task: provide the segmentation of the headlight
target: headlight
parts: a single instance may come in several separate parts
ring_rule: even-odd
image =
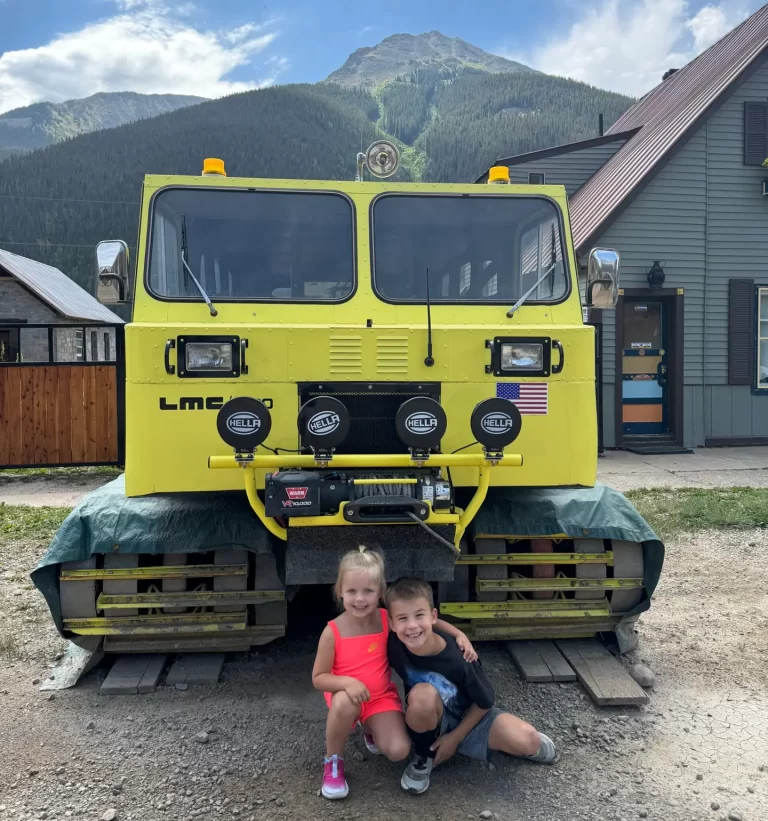
[[[506,371],[522,371],[526,370],[539,371],[543,370],[544,349],[542,344],[538,343],[528,344],[506,343],[501,345],[501,370]]]
[[[233,370],[233,352],[232,343],[228,342],[188,342],[185,349],[186,353],[186,370],[191,371],[219,371],[228,372]]]

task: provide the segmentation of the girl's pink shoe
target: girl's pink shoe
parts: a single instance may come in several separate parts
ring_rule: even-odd
[[[334,755],[329,758],[324,758],[324,768],[321,793],[324,797],[331,800],[344,798],[348,795],[349,789],[345,778],[343,757]]]
[[[358,722],[358,726],[362,732],[365,744],[369,752],[374,755],[379,755],[380,753],[372,734],[368,733],[360,722]]]

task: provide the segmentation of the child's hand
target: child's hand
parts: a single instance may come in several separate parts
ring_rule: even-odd
[[[468,638],[464,633],[460,633],[456,638],[457,645],[462,652],[465,660],[470,663],[477,661],[478,655],[472,644]]]
[[[431,746],[429,750],[437,751],[434,762],[434,766],[436,766],[452,757],[456,752],[460,740],[454,736],[451,731],[439,737]]]
[[[343,689],[354,705],[359,705],[370,699],[370,693],[364,684],[358,680],[353,680],[354,681]]]

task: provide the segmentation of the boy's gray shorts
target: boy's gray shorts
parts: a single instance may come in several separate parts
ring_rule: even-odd
[[[489,740],[491,727],[496,717],[506,711],[496,707],[492,707],[483,718],[458,745],[457,752],[476,760],[487,761],[490,755]],[[441,721],[440,736],[451,731],[461,722],[461,717],[455,717],[444,709]]]

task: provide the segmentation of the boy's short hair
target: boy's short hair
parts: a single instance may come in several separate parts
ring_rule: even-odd
[[[430,584],[423,580],[411,578],[404,578],[397,581],[388,588],[384,599],[388,609],[394,601],[399,600],[411,601],[422,597],[428,601],[430,609],[434,608],[433,590]]]

